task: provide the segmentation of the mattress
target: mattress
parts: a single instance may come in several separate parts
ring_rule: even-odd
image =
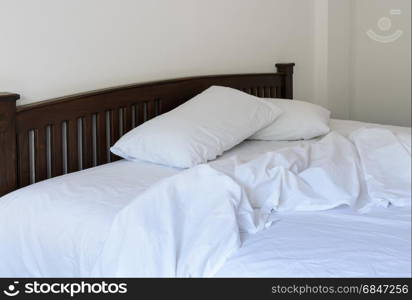
[[[301,213],[273,213],[270,217],[273,221],[271,227],[259,233],[242,235],[242,247],[232,255],[216,275],[220,277],[302,277],[407,276],[411,276],[411,208],[401,208],[375,209],[366,214],[360,214],[341,207],[336,209],[322,212]],[[29,262],[9,276],[71,276],[76,275],[87,276],[94,265],[107,236],[112,218],[135,197],[157,182],[180,172],[179,169],[142,162],[131,162],[123,160],[113,163],[58,177],[30,186],[19,191],[18,197],[6,203],[17,211],[23,207],[36,204],[30,203],[37,193],[42,193],[42,203],[52,204],[45,211],[40,208],[42,215],[32,214],[25,214],[20,230],[42,232],[41,249],[29,249],[37,254],[36,266]],[[295,145],[315,142],[316,139],[308,141],[284,142],[262,141],[245,141],[219,157],[217,161],[236,156],[241,160],[247,161],[263,153]],[[357,128],[383,126],[353,121],[331,120],[330,128],[346,136]],[[410,128],[389,126],[392,131],[410,133]],[[18,247],[22,258],[30,245],[29,240],[27,247]],[[11,193],[5,197],[12,197],[16,193]],[[49,225],[53,224],[53,231],[49,230]]]

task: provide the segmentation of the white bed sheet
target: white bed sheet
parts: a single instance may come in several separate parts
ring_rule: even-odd
[[[270,229],[252,236],[244,235],[242,248],[228,261],[217,276],[383,276],[410,276],[410,244],[410,210],[393,208],[380,212],[373,211],[369,217],[343,210],[336,210],[314,213],[297,213],[271,216],[277,220]],[[31,215],[23,222],[19,222],[21,231],[40,231],[46,233],[43,237],[41,249],[29,249],[38,253],[35,255],[42,258],[33,269],[23,266],[15,268],[16,273],[8,276],[87,276],[94,264],[107,235],[111,221],[119,210],[155,182],[180,172],[176,169],[140,162],[122,161],[51,179],[10,194],[1,200],[12,197],[13,201],[2,202],[17,208],[35,204],[34,198],[39,197],[53,203],[42,215]],[[246,161],[262,153],[301,143],[310,143],[314,141],[280,142],[256,141],[246,141],[222,155],[221,160],[236,155],[242,160]],[[331,128],[345,135],[360,127],[374,127],[369,124],[359,122],[331,120]],[[410,128],[396,127],[390,126],[391,131],[410,133]],[[48,230],[49,224],[54,224],[54,230]],[[10,244],[11,249],[20,249],[16,245]],[[21,247],[23,252],[31,247]],[[56,269],[56,265],[60,265],[62,269]],[[22,216],[11,216],[15,219]],[[396,274],[389,273],[395,270]]]
[[[410,208],[388,207],[390,208],[378,208],[365,215],[361,215],[346,208],[338,208],[330,211],[316,212],[272,213],[271,217],[274,221],[271,227],[262,232],[255,235],[244,234],[242,238],[243,242],[242,246],[225,264],[215,276],[220,277],[411,277],[411,213]]]

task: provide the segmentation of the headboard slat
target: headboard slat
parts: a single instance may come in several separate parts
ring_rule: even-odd
[[[151,100],[147,102],[147,119],[151,119],[151,118],[155,117],[155,100]]]
[[[129,106],[123,107],[122,111],[123,115],[123,134],[127,132],[132,129],[132,118],[133,110],[132,112],[132,107],[131,105]]]
[[[93,166],[93,126],[92,121],[93,123],[92,117],[89,113],[86,116],[82,118],[83,129],[82,133],[83,149],[83,168],[89,168]]]
[[[26,186],[30,184],[30,178],[29,155],[29,135],[27,131],[18,134],[18,173],[19,177],[18,182],[18,186],[22,187]]]
[[[120,134],[119,123],[120,125],[119,116],[119,110],[120,109],[116,108],[110,111],[110,146],[113,146],[116,141],[120,138]],[[111,161],[113,161],[117,160],[117,157],[113,154],[111,152]]]
[[[106,123],[106,112],[101,112],[97,113],[97,147],[98,165],[104,164],[108,162],[107,157],[107,144]]]
[[[62,130],[61,123],[56,123],[58,124],[53,124],[51,127],[51,147],[52,151],[51,156],[51,162],[52,166],[51,169],[52,173],[52,177],[54,177],[59,176],[63,174],[63,164],[62,160],[63,156],[62,139]]]
[[[68,120],[67,123],[67,146],[68,172],[73,172],[78,171],[78,164],[79,160],[78,155],[78,135],[77,120]]]
[[[34,163],[35,168],[34,172],[35,176],[35,182],[37,182],[47,179],[47,154],[46,150],[47,148],[46,131],[46,127],[34,130],[34,151],[35,165]]]
[[[135,105],[136,112],[135,110],[136,121],[135,126],[136,127],[140,125],[144,122],[144,103],[140,102]]]

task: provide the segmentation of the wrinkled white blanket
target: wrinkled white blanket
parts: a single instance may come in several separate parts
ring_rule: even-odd
[[[216,171],[207,165],[200,165],[159,182],[138,197],[120,212],[116,217],[113,223],[107,240],[93,272],[94,276],[103,276],[188,277],[211,276],[219,269],[229,255],[240,246],[239,226],[248,231],[257,231],[251,215],[252,210],[247,201],[242,201],[242,188],[230,178]]]
[[[361,165],[365,179],[367,188],[367,192],[373,203],[386,206],[390,204],[397,206],[403,206],[410,205],[411,201],[411,135],[403,134],[394,135],[389,129],[375,128],[368,129],[364,128],[353,132],[350,137],[358,149],[361,159]]]
[[[407,196],[410,203],[410,180],[404,175],[410,171],[410,164],[404,164],[410,157],[401,144],[391,132],[384,129],[361,129],[352,135],[353,142],[336,133],[331,133],[315,144],[282,149],[276,152],[269,152],[253,160],[242,163],[235,158],[196,167],[163,181],[150,189],[120,213],[116,218],[96,269],[95,276],[212,276],[221,266],[228,256],[240,246],[239,231],[256,232],[268,225],[266,218],[272,210],[284,211],[296,210],[313,211],[330,209],[342,205],[347,205],[362,211],[380,203],[383,194],[389,189],[388,194],[406,198],[389,197],[384,199],[394,204],[402,206],[407,204]],[[388,179],[386,187],[376,197],[374,188],[367,179],[367,188],[371,198],[358,202],[362,192],[361,177],[363,173],[368,174],[368,178],[380,177],[381,169],[375,169],[375,165],[387,167],[396,167],[397,176]],[[165,210],[167,214],[163,213],[160,219],[158,210]],[[377,147],[377,143],[383,144],[389,148]],[[391,157],[394,150],[398,150],[395,157]],[[369,152],[365,149],[369,147],[374,147]],[[375,152],[379,150],[379,157]]]
[[[162,180],[150,187],[117,212],[112,218],[105,218],[101,227],[108,232],[92,270],[86,271],[80,266],[83,275],[98,276],[156,276],[170,277],[213,276],[224,263],[227,258],[240,247],[240,231],[255,233],[270,225],[266,218],[272,210],[285,211],[301,210],[312,211],[329,209],[342,205],[347,205],[359,211],[365,211],[373,206],[391,203],[400,206],[411,205],[410,157],[404,140],[393,135],[390,131],[378,132],[385,129],[360,129],[351,135],[350,140],[333,131],[318,142],[308,145],[286,148],[273,152],[269,152],[249,161],[241,161],[236,158],[198,166]],[[22,270],[27,262],[32,270],[41,260],[37,259],[36,252],[24,251],[25,257],[18,257],[11,244],[20,246],[42,248],[37,244],[41,239],[35,237],[45,232],[8,232],[2,228],[13,228],[12,223],[2,227],[2,222],[13,222],[12,215],[17,213],[9,203],[14,197],[5,197],[0,202],[0,276],[7,276],[14,273],[13,260]],[[46,274],[33,270],[32,274],[48,276],[57,274]],[[35,213],[36,204],[31,205],[30,214]],[[53,230],[53,224],[48,224],[48,230]],[[14,243],[17,237],[22,243]]]

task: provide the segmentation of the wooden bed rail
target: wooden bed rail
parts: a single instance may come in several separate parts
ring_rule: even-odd
[[[78,94],[15,107],[20,95],[9,93],[0,93],[0,196],[24,186],[50,178],[107,163],[119,159],[108,150],[122,135],[144,122],[158,115],[166,112],[178,106],[212,85],[219,85],[235,88],[260,97],[293,98],[293,63],[276,64],[277,73],[249,74],[238,74],[192,77],[116,87]]]

